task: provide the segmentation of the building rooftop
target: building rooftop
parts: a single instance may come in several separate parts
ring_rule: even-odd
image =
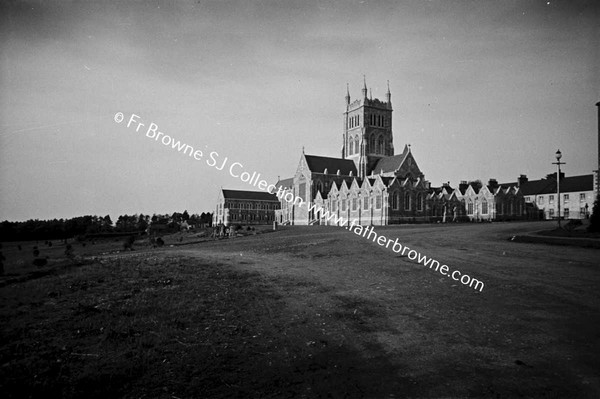
[[[331,175],[336,175],[338,170],[340,171],[340,175],[344,175],[348,176],[351,172],[353,176],[357,176],[357,170],[355,164],[352,160],[336,158],[308,155],[304,154],[309,170],[314,173],[324,173],[325,169],[327,169],[327,173]]]
[[[222,189],[223,195],[225,199],[248,200],[271,201],[280,202],[275,194],[271,194],[267,192],[261,191],[254,191],[234,190]]]
[[[584,175],[565,177],[560,179],[560,189],[561,193],[578,192],[590,191],[594,190],[594,181],[593,174]],[[520,189],[524,196],[533,195],[552,194],[557,192],[557,183],[555,178],[543,178],[545,179],[527,181],[520,185]],[[518,183],[506,183],[500,184],[501,187],[506,188],[510,186],[518,186]]]

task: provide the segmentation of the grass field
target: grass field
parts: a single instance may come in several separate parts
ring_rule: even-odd
[[[600,397],[600,250],[510,242],[510,236],[547,228],[547,223],[529,223],[400,226],[375,228],[379,232],[486,283],[483,292],[476,291],[344,229],[321,227],[289,227],[273,232],[217,241],[197,239],[191,235],[168,236],[165,247],[159,249],[137,242],[134,251],[122,251],[121,242],[109,241],[74,245],[75,259],[66,259],[63,244],[37,245],[50,264],[39,268],[31,265],[33,243],[3,244],[7,274],[0,279],[0,390],[2,397],[131,398],[329,397],[333,398],[544,397],[551,398]]]

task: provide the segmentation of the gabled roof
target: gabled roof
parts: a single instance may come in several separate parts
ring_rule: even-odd
[[[374,168],[373,167],[373,172],[377,174],[383,173],[394,172],[400,168],[405,159],[407,155],[405,154],[400,154],[394,156],[386,157],[379,159]]]
[[[310,155],[304,155],[309,170],[314,173],[324,173],[325,169],[327,169],[328,174],[335,175],[339,169],[341,175],[350,175],[351,171],[353,176],[357,176],[357,170],[355,164],[352,160],[338,158],[334,158]]]
[[[378,160],[378,161],[373,169],[373,173],[377,174],[384,173],[394,172],[398,170],[407,158],[410,151],[407,145],[405,145],[403,152],[400,154],[392,156],[384,157]]]
[[[396,178],[394,177],[383,177],[382,175],[381,179],[385,186],[388,187],[389,187],[390,183]]]
[[[293,176],[292,178],[288,178],[286,179],[280,180],[276,183],[276,187],[291,188],[293,184]]]
[[[578,192],[591,191],[594,189],[593,174],[584,175],[565,177],[560,180],[560,189],[561,193]],[[532,195],[553,194],[557,192],[557,186],[555,178],[546,178],[544,179],[528,181],[520,185],[519,189],[524,196]],[[512,186],[518,186],[518,183],[505,183],[500,185],[504,188]]]
[[[246,200],[274,201],[279,201],[276,195],[261,191],[252,191],[234,190],[222,189],[223,195],[225,199]]]

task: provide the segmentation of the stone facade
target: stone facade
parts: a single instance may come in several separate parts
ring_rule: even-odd
[[[432,187],[419,168],[409,145],[405,145],[401,154],[394,155],[391,94],[388,86],[385,102],[367,97],[366,82],[361,97],[352,102],[347,91],[341,158],[333,158],[302,154],[294,176],[280,181],[276,184],[282,208],[274,213],[278,223],[299,225],[320,224],[329,225],[351,220],[360,225],[382,225],[417,222],[479,221],[519,219],[526,214],[523,196],[517,184],[500,186],[492,179],[487,186],[476,182],[468,183],[464,182],[454,190],[447,183],[441,187]]]
[[[240,224],[245,225],[271,224],[275,219],[275,213],[280,207],[279,199],[273,194],[257,191],[253,191],[231,190],[221,189],[219,193],[219,197],[215,211],[213,215],[213,226],[222,225]]]

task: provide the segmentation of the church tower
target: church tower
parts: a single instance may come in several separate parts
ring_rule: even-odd
[[[392,113],[391,94],[388,81],[386,96],[384,101],[367,97],[366,77],[364,79],[361,97],[351,102],[349,88],[347,88],[346,101],[346,110],[344,114],[344,128],[342,152],[342,158],[353,160],[355,164],[360,178],[367,177],[380,158],[394,155],[392,124]]]

